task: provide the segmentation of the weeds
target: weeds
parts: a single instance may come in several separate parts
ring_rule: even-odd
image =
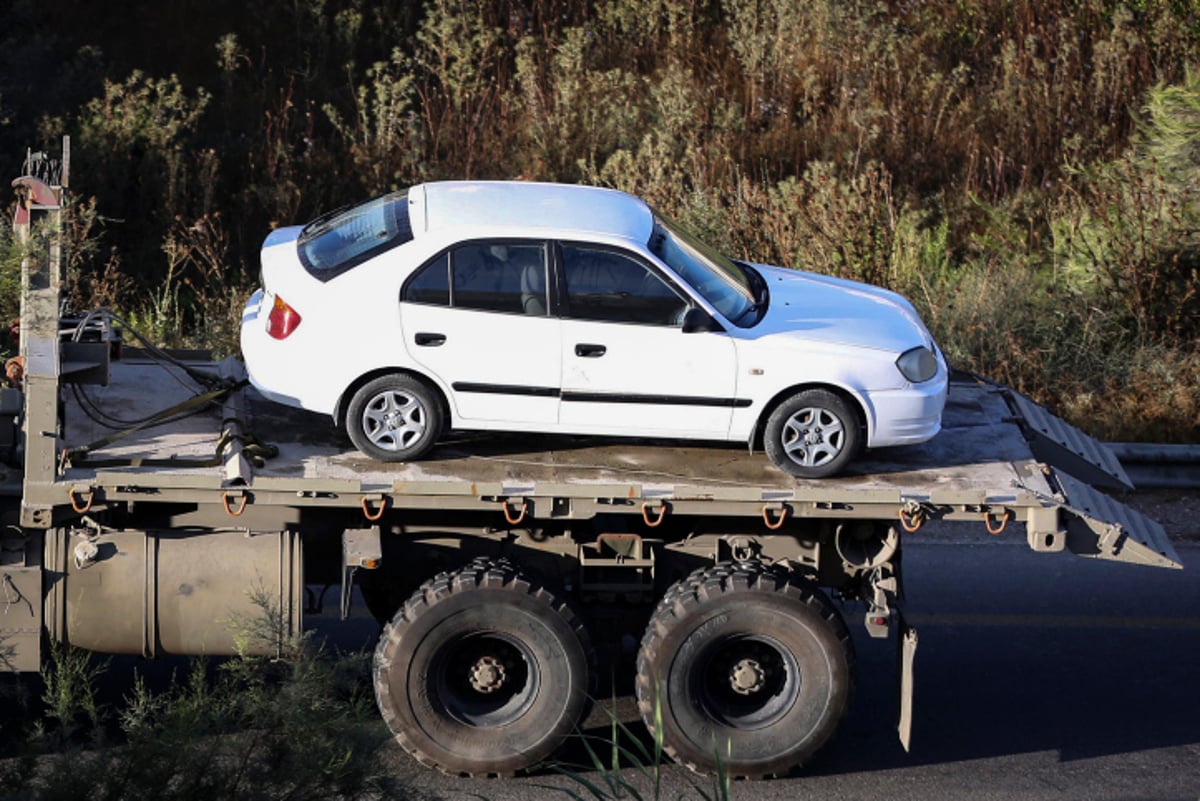
[[[45,687],[42,698],[45,709],[45,723],[37,734],[53,744],[65,744],[75,740],[82,731],[96,731],[101,721],[101,709],[97,702],[95,686],[96,680],[106,671],[107,663],[97,660],[88,652],[55,642],[50,649],[51,668],[42,674]]]
[[[1100,303],[1121,313],[1128,328],[1144,343],[1159,342],[1172,345],[1196,341],[1200,336],[1200,157],[1200,76],[1190,70],[1183,85],[1155,87],[1148,96],[1147,112],[1129,149],[1118,160],[1088,165],[1076,170],[1077,183],[1064,200],[1064,210],[1056,222],[1055,247],[1064,279]]]
[[[21,267],[23,260],[30,251],[29,244],[18,241],[13,231],[11,223],[12,215],[7,213],[0,220],[0,323],[6,327],[19,320],[20,311]],[[3,350],[7,350],[8,343],[4,343]]]
[[[588,758],[588,765],[578,767],[564,764],[554,764],[549,767],[587,793],[570,788],[554,787],[569,797],[581,801],[585,798],[606,799],[630,798],[639,801],[660,801],[664,796],[664,771],[669,770],[684,778],[692,793],[701,801],[728,801],[731,797],[731,777],[721,767],[720,753],[717,754],[718,771],[706,781],[687,772],[685,768],[667,762],[662,735],[662,708],[656,701],[653,743],[649,747],[639,735],[631,730],[615,715],[615,698],[613,706],[600,706],[609,718],[609,735],[604,738],[580,734],[578,738]],[[684,798],[689,797],[681,794],[671,797]]]
[[[282,658],[240,656],[214,664],[197,658],[164,689],[156,690],[139,674],[125,700],[113,710],[97,703],[96,683],[105,666],[84,652],[56,645],[46,673],[46,717],[20,759],[0,761],[0,798],[45,801],[56,799],[327,799],[426,798],[388,775],[376,752],[390,737],[375,711],[370,691],[368,654],[332,655],[305,637],[288,639]],[[274,631],[277,621],[267,619],[257,628]]]

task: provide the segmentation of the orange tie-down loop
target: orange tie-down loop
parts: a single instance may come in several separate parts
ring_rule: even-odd
[[[382,495],[378,500],[378,505],[373,511],[370,505],[371,499],[364,495],[361,501],[362,510],[365,518],[370,522],[376,522],[382,517],[388,505],[388,498]]]
[[[500,501],[505,519],[509,525],[515,526],[521,523],[525,518],[528,511],[528,503],[527,499],[520,499],[519,512],[513,513],[511,503],[507,498]]]
[[[669,505],[665,502],[660,502],[654,505],[649,502],[644,502],[641,508],[643,519],[646,525],[651,528],[657,527],[662,524],[669,510]],[[658,513],[656,518],[651,517],[651,509],[657,509]]]
[[[772,507],[764,505],[762,509],[762,515],[765,526],[770,530],[777,530],[783,526],[790,513],[790,507],[784,504],[775,509],[779,516],[772,518],[771,515]]]
[[[989,534],[996,535],[1000,535],[1006,528],[1008,523],[1012,520],[1014,516],[1011,509],[1005,509],[1002,515],[998,517],[998,523],[993,523],[994,515],[987,513],[984,517],[985,526]]]
[[[245,492],[240,492],[238,496],[239,502],[235,509],[231,504],[231,492],[225,491],[222,495],[222,502],[226,513],[230,516],[237,517],[243,515],[249,499],[249,494]]]
[[[905,508],[901,508],[899,512],[899,520],[902,527],[907,533],[915,533],[923,526],[926,520],[926,515],[924,510],[919,507],[911,509]]]
[[[73,487],[68,487],[68,496],[73,511],[78,514],[83,514],[87,512],[91,509],[94,498],[94,489],[89,487],[85,492],[79,492]]]
[[[16,356],[5,361],[5,376],[8,381],[10,386],[18,390],[23,388],[23,384],[25,369],[25,359],[21,356]]]

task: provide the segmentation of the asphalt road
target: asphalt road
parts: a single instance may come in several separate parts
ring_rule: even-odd
[[[904,566],[909,620],[919,632],[913,748],[906,754],[894,736],[895,641],[881,642],[862,637],[859,610],[843,610],[855,633],[859,664],[857,693],[848,718],[837,736],[796,777],[732,784],[731,799],[993,799],[1200,800],[1200,543],[1177,543],[1187,570],[1174,571],[1100,562],[1067,555],[1034,554],[1018,536],[990,540],[952,527],[929,528],[907,542]],[[553,773],[507,780],[450,778],[422,769],[396,748],[394,764],[411,782],[448,798],[562,799],[565,788],[589,798],[584,787]],[[668,770],[661,799],[712,797],[711,784],[682,770]],[[616,699],[616,716],[641,731],[632,701],[626,693]],[[587,722],[591,733],[606,734],[606,718],[598,711]],[[642,781],[639,792],[653,798],[650,785]],[[586,754],[576,748],[565,756],[581,760]],[[588,781],[602,782],[602,775],[585,772]],[[622,776],[636,783],[636,772],[627,770]]]

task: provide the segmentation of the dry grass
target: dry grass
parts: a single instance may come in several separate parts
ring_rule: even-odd
[[[1173,399],[1142,437],[1194,438],[1195,370],[1187,366],[1198,339],[1195,147],[1195,86],[1185,66],[1200,61],[1200,10],[1176,0],[982,0],[968,4],[808,0],[613,0],[588,6],[556,0],[429,0],[423,5],[257,0],[254,13],[229,14],[204,66],[151,54],[134,71],[103,56],[122,49],[119,39],[79,51],[74,81],[40,87],[39,99],[60,95],[59,114],[0,127],[0,152],[74,133],[74,185],[108,223],[77,239],[81,303],[104,298],[168,341],[233,349],[240,299],[256,281],[258,247],[267,230],[385,190],[435,178],[521,178],[604,183],[636,192],[734,254],[882,283],[914,296],[946,347],[962,364],[1052,401],[1104,437],[1127,430],[1100,413],[1104,408],[1151,408],[1166,387],[1147,365],[1168,364]],[[46,55],[79,50],[104,23],[83,0],[55,4],[60,40],[6,43]],[[169,5],[144,12],[140,28],[165,35],[182,22]],[[21,8],[10,30],[37,29],[38,9]],[[0,88],[5,106],[23,102],[15,81]]]

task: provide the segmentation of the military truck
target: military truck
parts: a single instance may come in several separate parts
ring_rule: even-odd
[[[900,564],[905,542],[935,520],[972,521],[996,536],[1024,536],[1029,548],[1169,568],[1182,567],[1161,526],[1099,491],[1129,485],[1120,463],[1104,447],[1013,390],[964,375],[953,383],[940,435],[924,446],[872,453],[847,476],[819,481],[797,480],[738,447],[489,433],[449,439],[420,464],[385,464],[362,457],[324,418],[266,402],[247,386],[240,362],[158,349],[107,309],[66,313],[61,233],[70,190],[68,139],[61,160],[30,159],[18,180],[15,232],[26,241],[18,354],[6,365],[10,385],[0,391],[0,658],[8,671],[39,671],[51,640],[106,653],[222,655],[243,647],[230,622],[269,604],[284,636],[299,633],[320,589],[338,588],[342,619],[358,597],[382,625],[372,670],[380,712],[402,746],[423,763],[451,773],[508,776],[549,758],[578,725],[595,691],[601,658],[634,669],[612,655],[636,649],[636,698],[642,717],[672,758],[695,769],[756,778],[787,773],[819,749],[843,720],[856,676],[851,624],[897,647],[898,734],[908,747],[917,634],[903,619]]]

